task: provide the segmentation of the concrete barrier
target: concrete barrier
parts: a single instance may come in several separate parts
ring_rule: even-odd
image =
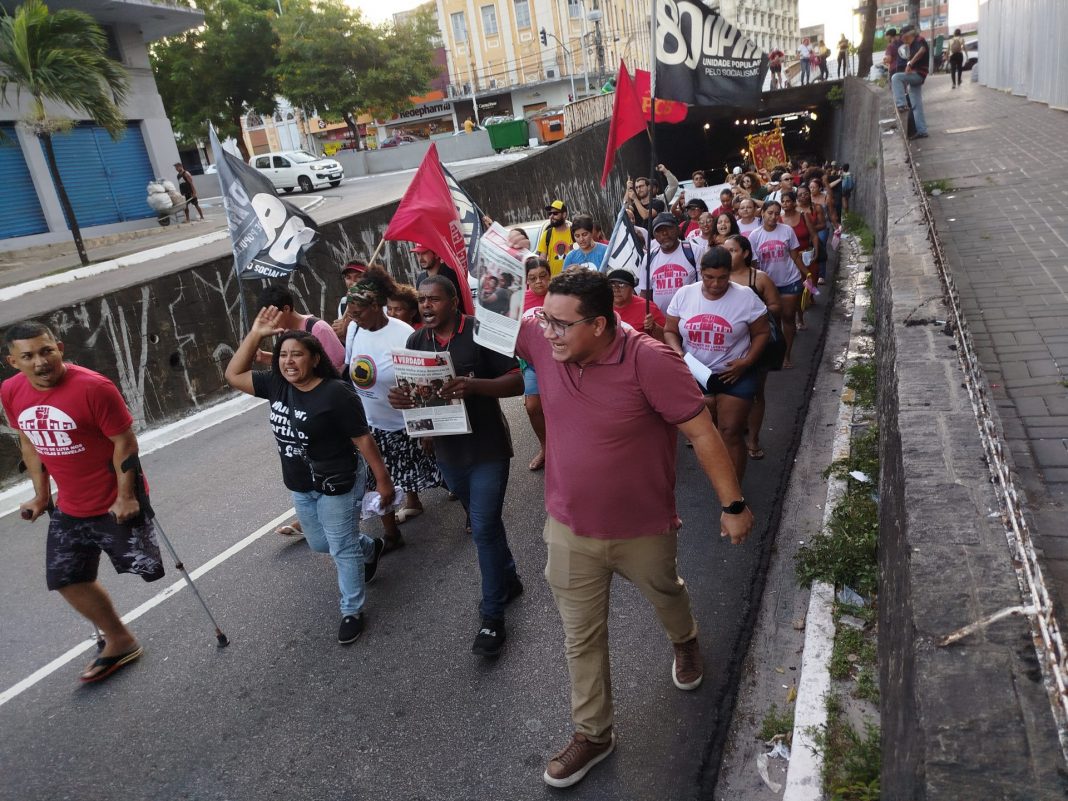
[[[54,310],[41,318],[65,343],[68,359],[105,374],[116,382],[131,408],[139,429],[172,420],[228,394],[222,373],[240,338],[238,283],[233,275],[230,256],[169,274],[161,264],[159,278]],[[624,191],[622,176],[649,162],[645,137],[632,140],[620,153],[622,164],[604,190],[597,185],[607,139],[607,123],[600,124],[528,158],[461,182],[484,211],[506,224],[544,218],[544,207],[552,198],[564,198],[571,209],[589,211],[607,227],[612,224]],[[337,269],[340,254],[370,256],[398,205],[392,202],[321,227],[322,242],[311,251],[308,268],[295,272],[290,283],[299,308],[332,321],[344,287]],[[405,244],[387,243],[379,258],[397,276],[410,282],[416,265]],[[0,441],[0,478],[9,479],[17,476],[18,452],[14,432],[7,427]],[[244,293],[252,307],[262,281],[245,282]],[[2,377],[11,376],[12,370],[4,364]]]
[[[886,135],[877,121],[895,116],[887,92],[849,78],[840,124],[839,160],[850,162],[857,184],[851,206],[865,217],[877,237],[873,264],[880,443],[879,642],[882,743],[882,798],[921,801],[972,799],[1049,799],[1066,797],[1064,761],[1026,618],[1006,618],[948,648],[937,645],[939,638],[1000,609],[1021,604],[1021,595],[956,349],[950,314],[932,253],[900,130]]]

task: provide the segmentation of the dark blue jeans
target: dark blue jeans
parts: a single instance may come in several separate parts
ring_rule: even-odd
[[[509,472],[509,459],[464,465],[454,465],[439,461],[438,467],[450,491],[457,495],[470,516],[472,538],[475,544],[482,578],[482,597],[479,613],[485,618],[503,619],[506,596],[510,585],[516,575],[515,563],[507,541],[502,513]]]

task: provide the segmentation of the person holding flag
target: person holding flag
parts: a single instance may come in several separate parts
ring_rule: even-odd
[[[654,303],[634,293],[639,282],[633,272],[623,269],[617,269],[608,273],[607,277],[612,290],[614,310],[621,320],[637,330],[642,331],[657,340],[663,342],[666,317],[660,308]]]
[[[443,262],[441,258],[432,250],[424,245],[415,243],[411,249],[423,271],[417,277],[415,282],[416,288],[427,278],[434,275],[442,275],[448,278],[454,285],[459,296],[465,291],[461,286],[455,270]]]

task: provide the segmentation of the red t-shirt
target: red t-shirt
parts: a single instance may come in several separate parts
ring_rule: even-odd
[[[628,305],[623,307],[614,306],[615,311],[619,318],[630,325],[639,332],[644,331],[644,323],[646,312],[646,300],[635,294]],[[655,303],[650,302],[649,310],[652,314],[656,324],[663,326],[666,320],[665,315]]]
[[[109,437],[117,436],[131,427],[133,419],[119,391],[109,379],[91,370],[72,364],[66,364],[66,373],[58,385],[46,391],[36,390],[22,373],[3,382],[0,395],[9,424],[24,433],[33,444],[46,468],[59,488],[59,507],[68,515],[83,518],[106,514],[117,497],[117,482],[112,466],[114,446]]]
[[[641,333],[617,326],[614,341],[597,362],[583,366],[554,360],[550,344],[535,319],[522,321],[515,353],[536,368],[545,416],[553,422],[547,429],[547,451],[554,456],[546,462],[545,495],[547,512],[579,535],[600,539],[625,539],[666,533],[677,525],[675,500],[676,426],[697,416],[704,408],[702,393],[681,358],[669,347]]]

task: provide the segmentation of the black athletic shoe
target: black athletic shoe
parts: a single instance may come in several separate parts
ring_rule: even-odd
[[[364,628],[364,615],[362,612],[356,615],[348,615],[343,617],[338,631],[338,643],[345,645],[351,644],[357,641],[363,632]]]
[[[385,549],[385,541],[381,538],[374,538],[374,552],[372,558],[365,562],[364,568],[365,572],[365,584],[368,585],[372,583],[377,575],[380,562],[383,553]]]
[[[506,636],[503,619],[484,618],[472,646],[472,652],[477,655],[488,658],[495,658],[499,656],[503,648]]]

